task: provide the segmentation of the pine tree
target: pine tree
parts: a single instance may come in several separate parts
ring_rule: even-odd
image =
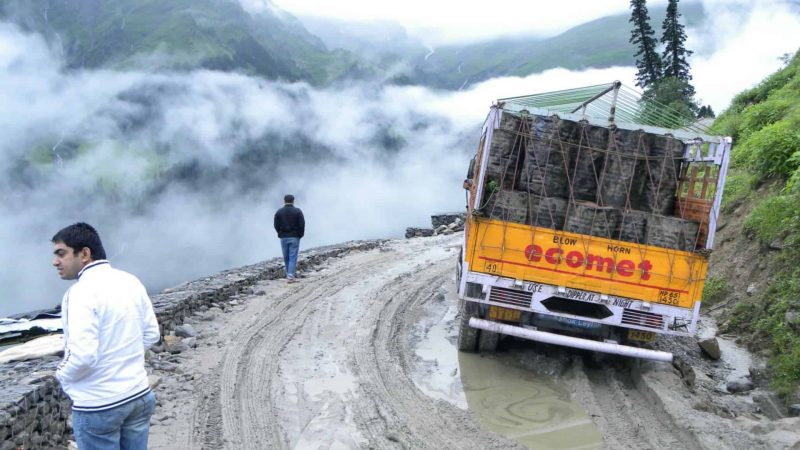
[[[632,13],[629,20],[633,25],[631,36],[629,42],[637,46],[639,51],[635,54],[637,70],[636,80],[636,85],[644,89],[653,84],[660,79],[662,72],[661,66],[662,66],[661,60],[656,50],[656,40],[654,37],[654,33],[649,23],[649,17],[646,5],[646,0],[631,0]]]
[[[669,0],[665,18],[662,25],[662,32],[661,43],[666,45],[662,55],[663,67],[663,75],[675,77],[676,79],[687,82],[691,80],[692,78],[689,72],[689,66],[687,59],[693,52],[686,49],[684,44],[686,39],[686,34],[684,30],[684,26],[679,22],[680,14],[678,11],[678,0]]]
[[[699,108],[697,115],[698,118],[714,118],[716,117],[711,105],[704,105]]]
[[[668,84],[672,89],[678,89],[683,98],[683,102],[689,110],[696,113],[699,109],[694,99],[695,90],[689,81],[693,78],[690,73],[690,67],[687,59],[693,52],[686,49],[684,44],[686,39],[684,27],[679,20],[681,16],[678,10],[678,0],[669,0],[665,18],[662,25],[662,33],[661,42],[665,47],[662,57],[663,78],[660,82],[670,79],[676,80]]]

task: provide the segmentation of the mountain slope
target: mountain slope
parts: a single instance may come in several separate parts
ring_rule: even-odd
[[[762,350],[770,356],[771,385],[790,403],[800,403],[800,268],[796,262],[800,257],[800,131],[800,56],[798,51],[785,67],[767,78],[761,84],[736,96],[728,109],[715,123],[716,132],[734,137],[731,168],[725,187],[718,247],[712,255],[711,264],[712,277],[707,281],[704,295],[710,306],[718,301],[723,321],[723,331],[743,336],[751,349]]]
[[[309,32],[320,38],[329,49],[340,49],[348,51],[387,70],[393,69],[393,65],[410,63],[429,52],[428,48],[417,38],[408,34],[405,28],[397,23],[384,21],[366,22],[355,22],[330,18],[306,16],[297,17]]]
[[[416,59],[413,71],[409,74],[407,82],[451,89],[456,89],[497,76],[524,76],[551,68],[584,69],[590,67],[602,68],[618,65],[633,65],[635,49],[628,41],[630,35],[629,14],[620,14],[605,17],[574,27],[556,36],[545,39],[502,39],[478,44],[437,48],[433,54]],[[700,3],[681,3],[682,18],[690,27],[702,21],[703,9]],[[651,24],[658,30],[666,12],[661,9],[650,8]]]
[[[55,48],[61,49],[68,68],[160,68],[179,69],[200,67],[256,74],[272,79],[307,80],[313,83],[325,83],[344,76],[370,73],[370,69],[346,51],[329,52],[320,40],[305,30],[298,21],[266,11],[250,16],[237,2],[229,0],[172,0],[168,2],[152,0],[12,0],[0,5],[0,16],[17,24],[27,31],[42,33]]]

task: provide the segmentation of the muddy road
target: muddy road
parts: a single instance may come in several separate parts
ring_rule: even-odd
[[[179,354],[159,353],[150,358],[157,384],[158,409],[151,422],[151,449],[328,449],[373,448],[385,449],[634,448],[791,448],[795,423],[788,419],[765,422],[754,413],[743,418],[735,401],[723,404],[713,399],[714,387],[705,388],[703,374],[692,391],[687,388],[671,365],[598,359],[566,349],[548,348],[506,340],[495,355],[460,354],[456,349],[458,304],[455,291],[455,264],[462,234],[386,242],[374,250],[353,252],[306,271],[298,283],[273,280],[258,283],[252,294],[193,316],[187,321],[198,334],[183,341],[187,348]]]

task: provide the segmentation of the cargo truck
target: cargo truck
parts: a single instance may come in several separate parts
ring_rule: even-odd
[[[594,351],[671,362],[673,354],[646,347],[660,335],[693,335],[696,331],[702,293],[717,222],[732,141],[729,137],[711,136],[706,128],[639,96],[635,91],[617,83],[498,100],[489,110],[464,186],[469,191],[464,238],[457,269],[460,316],[458,347],[462,351],[493,351],[503,335]]]

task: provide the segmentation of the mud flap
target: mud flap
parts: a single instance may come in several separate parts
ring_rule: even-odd
[[[496,349],[500,338],[500,334],[495,332],[484,330],[479,330],[478,348],[479,352],[494,352]]]

